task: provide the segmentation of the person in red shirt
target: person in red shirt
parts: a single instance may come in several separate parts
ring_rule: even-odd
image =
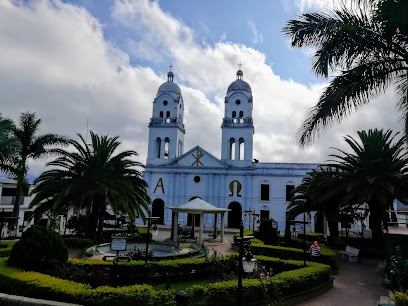
[[[320,253],[320,248],[317,241],[314,241],[314,245],[313,243],[310,247],[311,257],[311,261],[313,262],[317,262],[319,261]]]

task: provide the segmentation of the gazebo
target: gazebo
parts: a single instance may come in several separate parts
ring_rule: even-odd
[[[199,236],[198,242],[201,244],[203,243],[204,214],[214,214],[214,233],[218,232],[217,231],[217,215],[221,213],[221,234],[220,238],[222,243],[224,240],[224,216],[225,212],[230,211],[230,209],[218,208],[203,200],[199,198],[196,198],[188,202],[179,206],[167,207],[172,210],[172,234],[173,242],[177,242],[178,234],[178,213],[189,213],[195,215],[197,214],[200,215]],[[194,226],[193,228],[193,234],[194,232]]]

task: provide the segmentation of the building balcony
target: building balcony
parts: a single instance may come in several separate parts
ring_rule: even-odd
[[[222,127],[253,127],[253,119],[251,118],[224,118],[223,120]]]
[[[180,127],[183,131],[184,129],[184,125],[179,118],[178,118],[172,117],[174,118],[151,118],[150,120],[149,127],[172,127],[170,126],[177,127],[177,126]]]
[[[0,205],[14,205],[16,200],[16,197],[14,196],[2,196],[0,199]],[[23,206],[24,202],[24,197],[21,197],[20,200],[20,206]]]

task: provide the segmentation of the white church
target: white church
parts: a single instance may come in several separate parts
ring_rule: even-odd
[[[230,228],[238,228],[242,216],[245,228],[249,226],[250,218],[245,216],[245,211],[251,211],[259,214],[261,219],[272,218],[277,221],[281,232],[285,226],[285,213],[294,187],[299,185],[308,172],[316,168],[318,164],[294,163],[264,163],[253,159],[253,139],[255,132],[252,114],[254,103],[251,87],[243,78],[243,71],[237,70],[236,79],[228,87],[225,99],[225,114],[221,124],[222,141],[221,146],[221,159],[216,158],[199,145],[184,152],[184,140],[186,129],[183,123],[184,113],[184,103],[180,88],[173,80],[174,74],[170,71],[166,82],[161,85],[153,102],[153,113],[149,125],[149,134],[148,155],[143,179],[148,183],[148,193],[152,200],[152,216],[159,217],[159,224],[171,225],[172,210],[166,208],[181,205],[195,198],[199,198],[219,208],[230,209],[224,218],[224,226]],[[192,224],[192,216],[184,213],[179,215],[178,222],[182,226]],[[220,228],[220,220],[214,221],[213,215],[204,215],[204,227],[212,228],[217,221]],[[315,224],[319,224],[316,229],[323,232],[323,220],[313,220],[310,230],[314,230]],[[199,219],[197,214],[194,224],[199,225]]]

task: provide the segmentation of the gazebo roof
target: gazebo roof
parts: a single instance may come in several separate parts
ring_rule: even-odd
[[[179,206],[167,207],[170,209],[175,212],[182,213],[203,214],[211,214],[224,213],[228,211],[230,211],[230,209],[218,208],[203,200],[199,198],[196,198],[192,200]]]

